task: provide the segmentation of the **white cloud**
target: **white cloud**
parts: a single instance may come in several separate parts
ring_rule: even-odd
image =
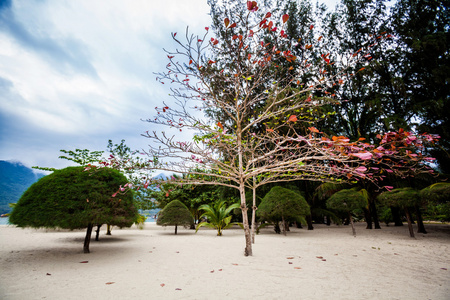
[[[152,128],[149,123],[139,121],[154,116],[154,107],[160,105],[169,92],[156,82],[154,72],[163,71],[167,56],[161,48],[173,46],[170,35],[173,31],[184,31],[187,25],[198,32],[210,23],[206,0],[126,1],[14,1],[11,7],[0,11],[3,25],[0,30],[0,77],[4,84],[0,86],[0,112],[2,129],[0,139],[0,159],[13,159],[22,161],[27,165],[59,166],[64,163],[57,159],[60,149],[88,148],[92,150],[105,150],[108,138],[118,143],[123,138],[131,148],[144,148],[148,141],[139,134]]]

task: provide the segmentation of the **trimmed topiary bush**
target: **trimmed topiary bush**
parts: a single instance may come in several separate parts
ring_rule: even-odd
[[[413,231],[412,224],[412,220],[409,208],[421,204],[421,198],[418,191],[412,188],[408,187],[406,188],[399,188],[381,193],[377,198],[381,201],[384,205],[392,207],[398,207],[404,209],[407,219],[410,236],[413,237],[415,236]]]
[[[138,214],[133,202],[133,196],[131,192],[113,197],[112,196],[121,186],[127,184],[127,179],[119,171],[107,168],[103,168],[90,171],[85,171],[84,167],[70,167],[54,171],[53,173],[42,178],[31,186],[21,197],[11,213],[9,222],[20,227],[78,229],[87,228],[84,246],[84,252],[89,254],[89,244],[93,226],[104,224],[115,225],[121,227],[129,227],[136,221]]]
[[[278,186],[275,186],[266,194],[258,208],[257,212],[258,216],[265,220],[277,223],[282,221],[283,233],[286,236],[285,221],[292,220],[298,220],[300,218],[310,214],[310,207],[303,196],[289,189]]]
[[[353,235],[356,236],[356,232],[354,226],[353,219],[351,213],[352,211],[368,206],[367,198],[359,191],[352,189],[344,189],[335,193],[328,199],[326,204],[327,208],[347,213],[351,224],[352,230]]]
[[[164,207],[159,213],[157,219],[157,225],[164,226],[175,226],[175,234],[177,234],[177,229],[178,225],[189,226],[194,225],[194,219],[191,213],[187,207],[182,203],[178,200],[173,200]]]

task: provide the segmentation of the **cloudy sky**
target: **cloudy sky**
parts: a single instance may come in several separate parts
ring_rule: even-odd
[[[205,0],[103,0],[22,0],[18,1],[0,0],[0,160],[20,161],[27,166],[66,167],[70,162],[58,159],[60,149],[72,150],[76,149],[105,150],[109,139],[118,144],[123,138],[131,149],[144,149],[149,141],[139,134],[154,129],[151,124],[140,120],[154,116],[154,107],[169,99],[167,86],[162,86],[156,82],[154,73],[163,71],[166,63],[166,56],[162,48],[174,49],[170,32],[183,32],[188,25],[193,32],[203,34],[205,26],[210,25],[209,8]]]

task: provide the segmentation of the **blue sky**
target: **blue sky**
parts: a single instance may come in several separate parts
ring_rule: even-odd
[[[58,158],[60,149],[71,150],[76,149],[105,150],[109,138],[118,144],[123,138],[131,149],[145,149],[149,141],[139,135],[148,130],[160,130],[141,120],[154,116],[154,107],[169,99],[167,86],[162,86],[156,82],[154,72],[162,72],[167,61],[163,48],[171,49],[175,47],[170,37],[170,32],[184,32],[187,25],[192,32],[203,34],[204,27],[210,25],[209,8],[205,0],[102,0],[32,0],[10,1],[0,0],[0,160],[20,161],[27,166],[64,167],[70,163]]]

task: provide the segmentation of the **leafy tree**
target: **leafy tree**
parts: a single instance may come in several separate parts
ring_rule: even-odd
[[[365,208],[368,204],[367,199],[362,192],[355,189],[343,189],[333,194],[327,201],[327,208],[347,213],[349,219],[351,224],[352,230],[353,235],[356,236],[356,232],[354,226],[353,219],[351,213],[357,209]]]
[[[163,226],[175,226],[175,234],[177,234],[177,228],[179,225],[190,226],[194,224],[194,219],[188,208],[184,204],[177,200],[173,200],[164,207],[158,214],[157,220],[156,224]]]
[[[137,220],[137,211],[134,205],[132,192],[116,197],[111,196],[120,186],[127,183],[126,178],[118,171],[106,168],[90,172],[84,171],[84,167],[70,167],[54,171],[53,173],[42,178],[31,186],[22,196],[13,210],[10,217],[10,222],[21,227],[37,227],[74,229],[87,228],[84,244],[84,252],[89,254],[89,246],[93,225],[110,224],[125,228],[130,226]]]
[[[392,11],[391,25],[393,34],[396,38],[397,46],[396,50],[400,58],[397,65],[402,67],[399,86],[404,96],[404,101],[399,104],[414,112],[415,118],[418,123],[416,127],[419,132],[432,132],[438,134],[442,137],[439,144],[439,148],[430,149],[431,155],[436,158],[442,172],[450,174],[450,115],[446,112],[450,111],[450,81],[449,77],[450,71],[450,26],[450,15],[448,11],[449,4],[447,0],[432,0],[428,1],[416,0],[398,0]]]
[[[303,196],[289,189],[278,186],[275,186],[267,193],[261,202],[257,212],[259,216],[265,220],[267,220],[278,223],[280,220],[283,228],[283,234],[286,235],[286,229],[285,222],[290,221],[300,221],[305,216],[310,215],[310,208]]]
[[[406,188],[399,188],[381,193],[377,198],[382,201],[382,203],[388,206],[401,208],[405,210],[406,217],[407,219],[409,232],[411,237],[415,237],[412,225],[412,219],[410,211],[410,208],[415,206],[421,203],[421,199],[417,190],[412,188],[408,187]]]
[[[231,205],[227,207],[225,201],[218,201],[211,205],[206,204],[202,205],[199,209],[204,211],[200,218],[206,218],[206,221],[200,222],[196,228],[196,232],[202,227],[204,226],[217,229],[217,236],[222,236],[222,231],[234,225],[231,222],[232,216],[230,215],[231,211],[240,207],[240,205],[236,203]]]

